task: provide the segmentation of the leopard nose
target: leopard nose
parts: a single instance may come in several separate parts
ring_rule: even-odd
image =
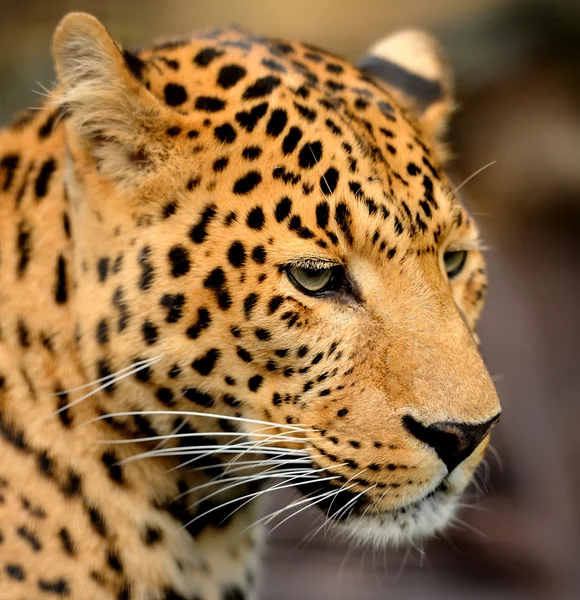
[[[432,447],[448,469],[449,474],[473,452],[490,431],[492,427],[500,418],[500,413],[483,423],[475,424],[451,422],[439,422],[425,426],[408,414],[402,418],[405,427],[414,437]]]

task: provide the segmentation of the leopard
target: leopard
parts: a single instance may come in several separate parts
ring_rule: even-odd
[[[233,26],[162,40],[138,51],[125,50],[94,16],[71,12],[56,27],[51,48],[58,80],[39,108],[22,112],[0,132],[0,599],[11,600],[63,598],[105,600],[239,600],[256,598],[267,523],[288,519],[311,506],[319,509],[329,530],[358,542],[382,547],[428,539],[450,523],[489,443],[491,430],[501,416],[498,396],[481,354],[475,328],[488,287],[481,235],[446,170],[451,156],[446,138],[450,116],[456,108],[453,77],[440,45],[429,33],[412,29],[396,31],[375,43],[357,64],[311,45],[262,36]],[[296,491],[296,497],[274,512],[263,514],[262,501],[281,488]]]

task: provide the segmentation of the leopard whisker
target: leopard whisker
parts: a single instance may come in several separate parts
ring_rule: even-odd
[[[63,396],[74,392],[93,387],[95,385],[113,379],[119,375],[136,368],[140,370],[152,365],[159,361],[162,357],[162,355],[158,355],[155,357],[138,361],[111,374],[92,381],[85,384],[54,393],[55,396]]]
[[[145,410],[141,411],[126,411],[110,413],[89,419],[80,424],[79,427],[88,425],[101,420],[113,417],[136,416],[136,415],[149,416],[163,415],[182,416],[209,418],[221,420],[229,420],[239,422],[269,426],[273,428],[281,428],[297,432],[301,432],[305,428],[296,426],[263,421],[241,417],[220,414],[191,411],[169,410]]]
[[[250,497],[250,502],[254,496],[262,494],[272,490],[268,490],[261,490],[257,492],[228,501],[217,506],[213,507],[201,514],[195,517],[183,526],[184,529],[188,527],[196,521],[201,518],[219,509],[221,509],[225,506],[233,503],[238,502],[243,499]],[[315,481],[309,482],[305,482],[305,486],[309,483],[315,483],[321,480],[318,476]],[[288,487],[292,487],[292,484],[288,486]],[[234,510],[231,514],[235,514]],[[333,480],[336,477],[332,477]]]
[[[338,465],[330,465],[330,466],[313,471],[311,469],[307,469],[304,471],[308,474],[326,471]],[[316,476],[318,481],[334,480],[340,477],[337,476],[332,476],[326,479],[322,479],[318,476]],[[281,487],[277,487],[281,484],[277,484],[265,491],[275,491],[275,489],[282,489]],[[246,502],[230,514],[233,514],[247,504]],[[287,486],[284,486],[284,488],[289,487],[294,487],[295,483]]]
[[[464,186],[475,177],[482,172],[488,168],[492,166],[498,162],[497,160],[494,160],[481,167],[465,179],[453,190],[453,194],[455,194]]]
[[[192,432],[190,433],[176,433],[140,438],[129,438],[117,440],[98,440],[97,443],[102,444],[118,445],[148,442],[160,440],[167,441],[173,439],[180,439],[190,437],[227,437],[229,436],[246,437],[246,433],[242,435],[238,432]],[[283,441],[294,443],[303,443],[319,438],[279,438]],[[266,434],[253,434],[253,436],[265,437],[265,441],[271,440],[273,436]],[[259,445],[260,439],[254,445]],[[188,449],[187,445],[181,448]]]
[[[144,365],[115,377],[103,384],[64,406],[61,407],[47,416],[40,422],[44,422],[47,420],[56,416],[66,410],[71,408],[101,391],[130,376],[149,366],[158,360],[158,359],[147,365]]]

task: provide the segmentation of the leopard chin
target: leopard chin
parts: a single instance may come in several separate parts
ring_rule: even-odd
[[[453,520],[458,508],[458,502],[460,495],[451,491],[446,485],[442,485],[422,499],[396,509],[377,513],[350,516],[334,525],[337,532],[350,539],[362,545],[371,545],[375,547],[394,547],[411,544],[432,537],[443,529]]]
[[[461,504],[462,494],[470,482],[474,471],[473,460],[467,461],[435,483],[422,497],[408,501],[394,508],[386,509],[376,508],[377,502],[369,503],[356,494],[345,491],[331,493],[330,486],[322,484],[313,497],[318,498],[321,492],[329,496],[329,500],[312,502],[325,513],[328,530],[348,539],[361,546],[372,546],[376,548],[414,545],[431,538],[451,524]],[[310,485],[309,494],[314,494]]]

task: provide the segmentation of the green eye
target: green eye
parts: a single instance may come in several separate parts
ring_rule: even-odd
[[[448,278],[451,279],[458,275],[463,269],[466,261],[467,255],[467,251],[453,251],[451,252],[445,252],[443,259],[445,268]]]
[[[344,279],[344,275],[342,267],[338,266],[317,268],[313,268],[298,266],[291,266],[287,272],[290,280],[298,290],[308,295],[319,295],[329,291],[337,290],[342,286]]]

